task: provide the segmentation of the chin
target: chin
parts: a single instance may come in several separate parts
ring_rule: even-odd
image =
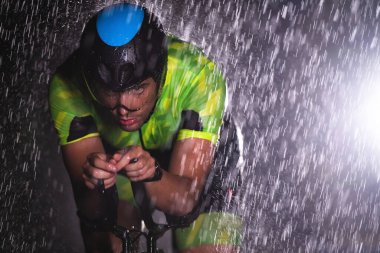
[[[136,131],[142,126],[138,125],[134,126],[129,126],[119,125],[120,127],[123,131],[132,132]]]

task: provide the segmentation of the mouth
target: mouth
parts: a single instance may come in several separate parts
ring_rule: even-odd
[[[138,122],[137,118],[130,118],[124,119],[120,118],[119,120],[119,124],[124,127],[133,127],[133,126],[138,124]]]

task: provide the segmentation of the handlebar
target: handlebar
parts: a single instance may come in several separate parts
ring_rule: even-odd
[[[152,218],[150,212],[149,214],[142,212],[142,218],[147,226],[148,232],[132,229],[128,229],[122,226],[116,224],[116,220],[111,217],[104,217],[103,219],[99,219],[91,220],[87,218],[78,211],[78,215],[80,219],[83,224],[92,229],[112,232],[117,237],[122,240],[122,253],[128,253],[132,252],[132,245],[138,238],[142,236],[146,239],[147,253],[157,253],[157,246],[156,248],[157,241],[165,232],[171,229],[182,228],[188,227],[191,223],[165,224],[158,224],[154,222]],[[108,190],[105,189],[104,180],[99,179],[97,183],[95,191],[103,197],[101,198],[106,198],[105,194]],[[132,183],[132,187],[138,191],[144,191],[143,186],[140,182]],[[146,199],[142,198],[139,202],[140,206],[146,205]],[[130,161],[130,163],[135,163],[139,160],[135,158]]]
[[[174,225],[164,224],[155,224],[155,226],[146,232],[141,231],[132,229],[132,231],[124,227],[117,225],[112,226],[111,231],[115,235],[122,240],[122,252],[127,253],[131,252],[131,248],[134,241],[138,239],[140,236],[144,236],[146,240],[147,244],[147,253],[157,253],[158,251],[156,246],[157,244],[157,240],[166,232],[171,229],[182,228],[189,226],[189,224],[178,224]],[[137,234],[135,238],[131,237],[132,232]]]
[[[184,228],[189,226],[190,224],[186,223],[172,224],[159,224],[155,223],[149,228],[147,232],[142,231],[135,229],[129,229],[120,225],[115,224],[109,220],[92,220],[88,219],[82,215],[78,211],[78,215],[82,223],[89,228],[94,230],[107,231],[112,232],[116,236],[122,241],[122,253],[128,253],[132,252],[132,245],[139,237],[143,236],[146,240],[146,245],[147,249],[146,253],[158,253],[157,246],[157,240],[162,236],[170,229]]]

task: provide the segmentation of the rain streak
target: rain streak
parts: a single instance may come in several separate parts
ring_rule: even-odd
[[[239,207],[234,211],[244,219],[242,252],[380,252],[380,112],[380,71],[379,38],[380,4],[376,1],[343,0],[337,1],[311,0],[266,0],[260,1],[238,0],[187,0],[181,1],[132,1],[143,5],[159,17],[166,31],[198,46],[220,67],[228,83],[228,109],[238,123],[242,152],[240,167],[243,183],[239,191]],[[1,170],[0,187],[0,252],[83,252],[71,186],[61,158],[61,153],[50,116],[47,103],[49,79],[56,69],[79,45],[80,35],[85,24],[98,10],[117,1],[61,0],[0,0],[0,78],[1,82],[0,157]],[[225,149],[225,156],[232,155],[233,150]],[[227,183],[232,177],[225,177],[223,182]]]

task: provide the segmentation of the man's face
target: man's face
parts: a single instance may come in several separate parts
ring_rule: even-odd
[[[157,98],[158,88],[156,83],[153,78],[148,78],[137,85],[127,90],[120,92],[116,92],[103,89],[97,91],[97,96],[102,104],[111,111],[114,118],[122,129],[126,131],[135,131],[139,129],[149,117],[151,112],[153,109]]]

